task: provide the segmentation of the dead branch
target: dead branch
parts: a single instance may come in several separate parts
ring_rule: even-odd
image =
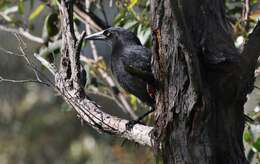
[[[45,85],[49,87],[50,85],[51,84],[42,81],[30,79],[22,80],[18,80],[3,78],[1,75],[0,77],[0,82],[16,83],[36,83]]]
[[[246,28],[248,28],[249,24],[249,20],[250,10],[250,1],[248,0],[243,0],[243,7],[242,11],[241,18],[242,23],[244,23]]]
[[[19,29],[7,27],[2,25],[0,25],[0,30],[13,33],[19,34],[32,41],[39,43],[42,43],[40,44],[44,43],[44,40],[41,38],[33,35],[27,31],[26,31],[22,28],[17,28]]]
[[[19,35],[15,34],[15,36],[17,39],[19,43],[18,47],[18,51],[20,51],[20,54],[16,53],[13,52],[5,49],[1,47],[0,46],[0,50],[7,54],[12,55],[19,57],[22,57],[28,65],[29,67],[34,73],[36,79],[34,81],[34,79],[16,80],[15,79],[3,78],[4,77],[0,76],[0,82],[17,83],[37,83],[45,85],[49,87],[53,85],[52,84],[49,79],[41,73],[36,66],[29,58],[27,54],[25,53],[25,49],[27,48],[25,43]],[[44,81],[40,79],[40,75],[43,75],[43,76],[47,82],[44,82]]]
[[[94,102],[88,99],[83,90],[80,86],[79,81],[79,51],[81,47],[81,42],[84,35],[82,35],[82,38],[78,41],[73,33],[74,32],[72,24],[71,18],[72,11],[71,4],[68,2],[65,4],[63,0],[60,6],[59,5],[62,20],[63,34],[62,54],[61,61],[61,66],[58,74],[51,64],[40,56],[35,55],[37,58],[50,72],[55,73],[55,80],[56,88],[61,95],[67,103],[71,105],[80,116],[85,121],[91,126],[101,132],[116,135],[144,145],[148,145],[151,146],[151,141],[150,134],[152,127],[141,125],[139,124],[135,125],[131,131],[126,130],[126,124],[128,120],[121,119],[117,117],[112,116],[101,111],[98,105]]]

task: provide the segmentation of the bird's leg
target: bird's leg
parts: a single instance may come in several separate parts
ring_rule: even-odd
[[[142,120],[151,113],[155,111],[155,107],[153,105],[152,109],[140,116],[135,120],[133,120],[129,121],[126,125],[126,129],[129,130],[131,130],[135,124],[140,123],[141,123],[141,119]]]

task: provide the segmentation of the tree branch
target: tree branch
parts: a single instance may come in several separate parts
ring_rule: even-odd
[[[151,146],[151,139],[150,134],[152,127],[142,125],[138,124],[134,126],[132,130],[127,130],[125,126],[128,120],[121,119],[117,117],[112,116],[101,111],[98,105],[87,97],[80,87],[79,82],[79,66],[76,64],[79,64],[79,60],[78,53],[81,46],[79,43],[82,41],[77,41],[74,34],[71,34],[73,26],[69,26],[68,23],[72,24],[71,17],[69,16],[71,11],[69,8],[70,3],[66,3],[66,6],[63,0],[60,6],[63,31],[63,44],[61,62],[61,66],[58,74],[50,63],[40,56],[36,55],[36,57],[50,72],[55,73],[55,82],[57,91],[59,92],[68,104],[70,104],[81,117],[84,120],[91,126],[99,131],[119,136],[141,144]]]
[[[16,83],[37,83],[45,85],[49,87],[51,85],[47,83],[42,81],[36,80],[27,79],[25,80],[19,80],[9,79],[3,78],[1,75],[0,78],[0,82]]]
[[[78,7],[79,6],[74,5],[75,14],[80,18],[82,22],[90,24],[93,29],[97,31],[99,31],[103,29],[105,28],[103,27],[102,27],[96,23],[96,21],[91,18],[87,13],[88,12],[86,12]]]
[[[128,139],[128,140],[136,142],[143,145],[151,146],[151,141],[150,134],[153,128],[151,127],[138,124],[135,125],[131,131],[127,131],[125,125],[128,121],[128,120],[118,118],[105,113],[101,111],[99,106],[94,102],[89,100],[86,98],[82,100],[78,99],[77,97],[73,97],[73,91],[69,91],[63,87],[67,85],[67,84],[62,81],[58,84],[56,84],[57,88],[56,88],[58,92],[62,95],[66,102],[72,106],[75,110],[81,117],[81,118],[94,128],[106,133],[116,135],[120,137]],[[36,54],[35,55],[36,59],[40,61],[42,65],[48,69],[52,74],[56,76],[56,78],[60,78],[58,73],[56,69],[46,60],[42,57]]]
[[[242,9],[241,20],[246,29],[248,30],[249,24],[250,20],[249,22],[250,10],[250,1],[248,0],[243,0],[243,4],[242,2],[243,6]]]
[[[37,83],[45,85],[49,87],[53,85],[49,79],[42,73],[40,72],[34,63],[30,60],[28,56],[25,52],[26,48],[26,44],[25,43],[22,39],[20,35],[15,34],[15,36],[19,42],[18,49],[21,53],[22,54],[17,54],[11,51],[5,49],[1,47],[0,46],[0,51],[2,51],[6,53],[6,54],[13,55],[19,57],[23,57],[23,58],[28,65],[29,67],[34,73],[36,79],[17,80],[4,78],[1,75],[0,78],[0,82],[17,83]],[[46,81],[47,79],[47,82],[43,82],[45,81],[41,80],[40,75],[45,78]]]
[[[0,25],[0,30],[8,32],[15,33],[19,34],[32,41],[39,43],[44,43],[44,40],[42,38],[35,36],[30,33],[26,31],[22,28],[18,28],[18,29],[6,27],[2,25]]]

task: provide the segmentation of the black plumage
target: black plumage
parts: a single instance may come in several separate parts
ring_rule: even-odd
[[[81,64],[80,69],[80,84],[82,88],[86,88],[85,87],[87,80],[88,76],[87,78],[87,74],[83,66]]]
[[[112,46],[111,65],[112,72],[114,76],[115,76],[119,83],[125,90],[134,95],[144,102],[150,106],[153,106],[154,102],[153,98],[149,94],[147,90],[147,85],[152,85],[153,81],[153,77],[151,69],[151,51],[143,46],[140,41],[135,34],[123,28],[118,28],[112,27],[103,31],[90,35],[85,38],[88,40],[106,40]]]
[[[159,85],[155,81],[151,69],[151,51],[143,46],[140,41],[135,34],[123,28],[118,28],[112,27],[103,31],[90,35],[85,38],[87,40],[104,40],[109,43],[112,47],[111,63],[111,67],[113,74],[116,78],[121,86],[127,91],[137,97],[148,105],[152,107],[152,110],[144,114],[136,120],[129,122],[127,126],[130,128],[136,123],[143,119],[147,115],[155,110],[154,105],[154,98],[149,94],[147,90],[149,86],[155,89],[156,84]],[[245,115],[245,119],[250,122],[255,122],[251,118]]]
[[[155,81],[151,70],[151,51],[143,46],[140,41],[135,34],[123,28],[118,28],[112,27],[103,31],[90,35],[85,38],[87,40],[104,40],[110,44],[112,48],[111,63],[111,67],[113,75],[115,76],[119,83],[125,90],[139,98],[143,102],[152,107],[152,110],[145,113],[136,120],[130,121],[126,126],[130,129],[137,123],[150,113],[154,111],[154,99],[151,93],[148,93],[148,88],[153,88],[150,86],[153,86]]]

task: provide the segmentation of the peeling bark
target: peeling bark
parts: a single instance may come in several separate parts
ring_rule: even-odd
[[[153,40],[153,70],[157,80],[161,83],[156,98],[157,105],[156,122],[154,136],[156,149],[161,141],[162,143],[162,154],[164,163],[192,163],[196,164],[211,163],[247,163],[244,153],[242,138],[244,123],[243,106],[246,100],[246,95],[252,90],[254,78],[253,76],[257,58],[260,54],[260,46],[256,46],[259,41],[259,24],[250,38],[244,53],[253,52],[253,55],[240,54],[233,44],[232,31],[226,19],[223,0],[158,0],[156,1],[151,1],[151,5]]]
[[[160,85],[156,97],[156,121],[154,130],[150,127],[138,124],[134,126],[132,130],[127,130],[125,125],[128,121],[107,114],[101,111],[98,105],[89,100],[80,86],[79,61],[79,53],[83,36],[78,41],[74,34],[72,19],[72,2],[62,0],[60,7],[63,31],[62,40],[62,52],[60,68],[58,70],[52,65],[39,56],[35,57],[55,75],[55,82],[56,88],[61,95],[89,125],[101,132],[119,136],[142,144],[151,146],[152,141],[149,133],[153,132],[153,145],[155,149],[161,148],[164,163],[183,163],[206,164],[219,163],[223,164],[248,163],[245,158],[242,137],[244,126],[243,106],[246,100],[246,95],[252,91],[254,79],[254,70],[257,58],[260,54],[260,22],[248,39],[249,40],[242,54],[234,47],[230,28],[225,16],[223,0],[163,0],[151,1],[151,5],[153,40],[153,70]]]

